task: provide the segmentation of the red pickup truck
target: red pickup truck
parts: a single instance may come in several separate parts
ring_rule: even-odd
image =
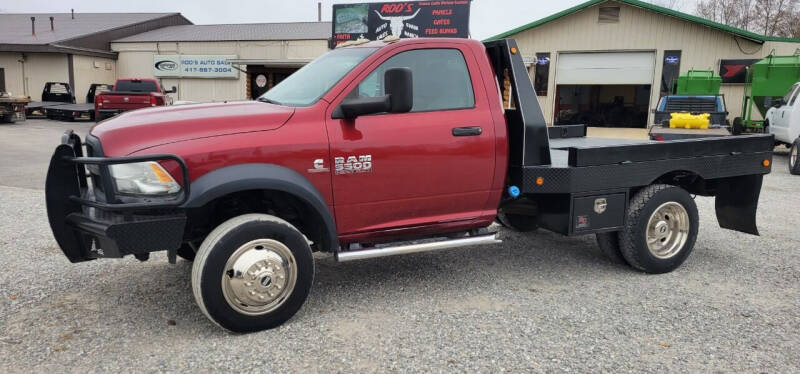
[[[66,258],[75,262],[132,255],[144,262],[152,252],[165,251],[171,263],[179,256],[193,262],[191,280],[194,296],[202,312],[213,322],[232,331],[246,332],[276,327],[295,315],[309,294],[314,278],[314,252],[329,252],[340,262],[500,242],[492,222],[520,231],[545,229],[565,235],[596,235],[599,246],[611,259],[648,273],[666,273],[680,266],[691,253],[700,227],[693,195],[715,196],[719,226],[756,235],[756,212],[763,176],[770,172],[774,139],[770,134],[660,142],[586,138],[584,126],[547,128],[517,44],[507,39],[482,43],[468,39],[420,39],[367,43],[336,49],[313,61],[255,101],[190,105],[177,108],[152,108],[123,114],[95,126],[84,140],[67,131],[51,159],[46,186],[48,217],[54,235]]]
[[[170,104],[170,99],[167,94],[176,92],[176,86],[169,90],[163,90],[158,81],[154,79],[128,79],[118,79],[113,87],[113,90],[100,93],[96,96],[94,101],[95,107],[95,120],[99,121],[113,116],[125,111],[149,107],[164,106]]]

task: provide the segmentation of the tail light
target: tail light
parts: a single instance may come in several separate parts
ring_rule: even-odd
[[[156,106],[158,105],[158,101],[156,96],[151,96],[150,99],[151,106],[155,107]]]

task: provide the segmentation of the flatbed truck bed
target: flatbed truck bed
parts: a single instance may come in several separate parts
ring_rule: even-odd
[[[70,104],[50,106],[45,108],[46,112],[46,117],[49,119],[72,121],[80,120],[93,121],[95,116],[95,109],[93,103],[86,103],[84,104]]]
[[[63,102],[41,101],[34,101],[26,105],[26,114],[27,118],[38,119],[47,118],[47,109],[65,105],[70,105],[72,104]]]

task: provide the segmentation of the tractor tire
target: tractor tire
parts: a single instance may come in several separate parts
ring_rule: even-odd
[[[497,220],[502,226],[521,233],[536,231],[538,228],[538,222],[536,218],[537,217],[529,216],[499,213],[497,214]]]
[[[731,129],[732,135],[740,135],[744,132],[744,127],[743,122],[741,117],[736,117],[733,122]]]
[[[620,250],[626,261],[634,268],[647,273],[656,274],[671,272],[680,266],[688,257],[692,251],[698,234],[699,224],[697,206],[689,193],[680,187],[659,184],[646,187],[639,191],[632,199],[628,208],[625,227],[619,234]]]
[[[624,258],[620,249],[619,234],[618,232],[609,232],[607,233],[600,233],[596,234],[596,241],[601,251],[611,262],[619,264],[627,264],[627,262]]]
[[[202,243],[192,269],[192,288],[195,299],[202,312],[213,322],[230,331],[244,333],[269,329],[279,326],[291,318],[300,309],[310,292],[314,275],[314,263],[311,249],[304,235],[289,223],[277,217],[263,214],[245,214],[226,221],[213,230]]]
[[[797,138],[791,146],[789,154],[789,158],[788,162],[790,174],[795,175],[800,175],[800,138]]]

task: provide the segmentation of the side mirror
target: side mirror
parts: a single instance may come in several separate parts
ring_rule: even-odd
[[[778,108],[782,107],[782,106],[786,105],[786,104],[783,99],[778,99],[778,100],[774,102],[773,107]]]
[[[378,113],[405,113],[410,112],[413,106],[413,79],[411,70],[408,68],[393,68],[386,71],[384,77],[384,85],[386,95],[378,97],[370,97],[346,99],[336,108],[332,114],[332,119],[353,119],[359,116]]]
[[[176,93],[177,91],[177,90],[176,86],[172,86],[172,88],[168,90],[167,90],[164,92],[168,94],[172,93]]]

